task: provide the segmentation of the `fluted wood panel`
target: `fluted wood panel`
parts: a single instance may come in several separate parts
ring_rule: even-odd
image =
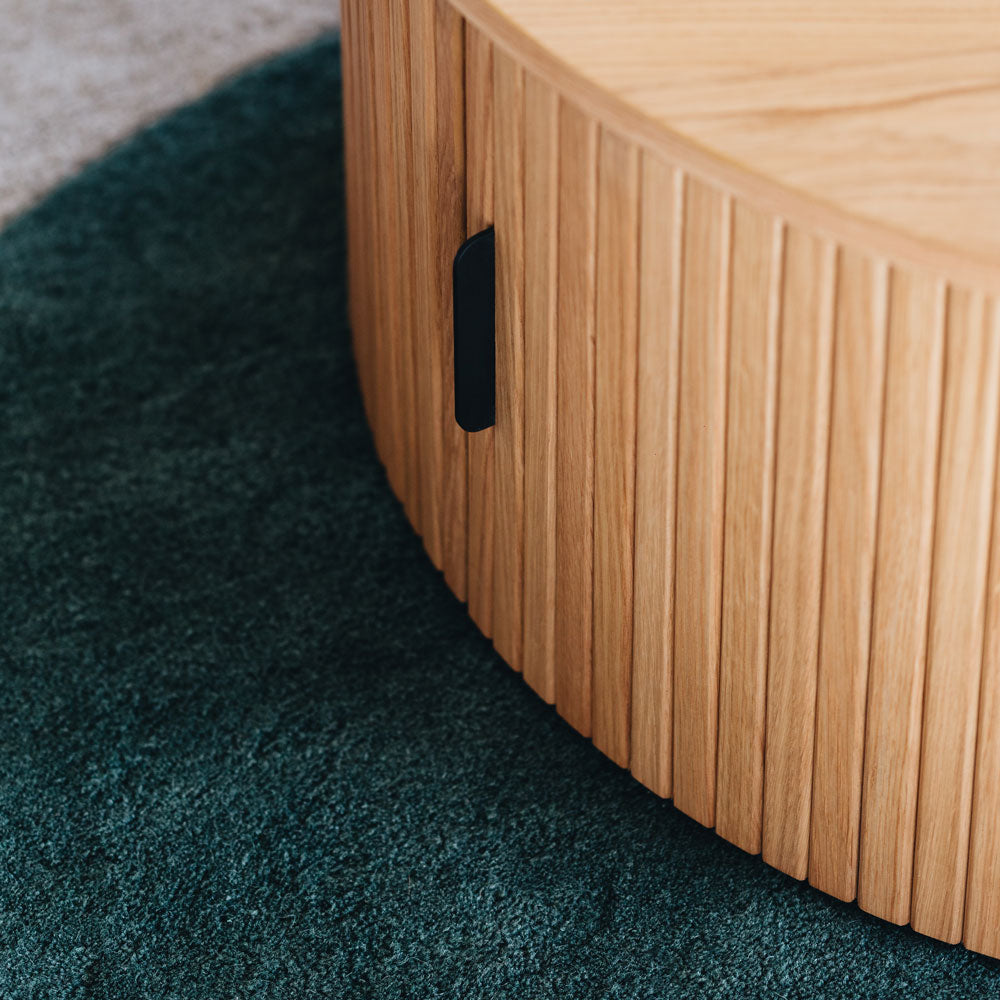
[[[410,47],[419,57],[411,60],[413,198],[412,202],[413,334],[417,411],[414,415],[419,463],[420,526],[429,555],[442,568],[450,586],[460,597],[466,594],[466,439],[450,416],[454,406],[452,373],[450,289],[438,277],[464,232],[463,212],[454,210],[464,196],[463,45],[463,22],[450,7],[437,0],[414,0],[410,5]]]
[[[899,924],[909,920],[933,532],[937,457],[943,372],[944,285],[933,276],[894,269],[891,277],[889,335],[880,502],[862,802],[858,896],[862,908]]]
[[[464,108],[467,174],[466,201],[466,236],[471,236],[494,224],[494,159],[493,49],[487,38],[466,24],[464,63],[465,79]],[[467,549],[467,589],[469,614],[486,636],[493,636],[494,466],[494,431],[492,427],[467,437],[468,474]],[[447,287],[448,273],[441,273],[437,279]]]
[[[592,703],[594,487],[594,379],[598,124],[567,101],[559,102],[559,196],[557,286],[556,560],[555,655],[556,706],[562,716],[583,735],[590,735]]]
[[[974,763],[997,440],[998,394],[1000,390],[1000,340],[982,295],[953,291],[949,296],[946,325],[945,379],[938,481],[926,682],[925,686],[911,921],[917,930],[954,943],[961,938],[968,853]]]
[[[595,417],[593,743],[622,767],[629,764],[633,627],[632,609],[633,595],[638,306],[639,149],[604,129],[600,136],[596,282]]]
[[[1000,741],[995,738],[1000,729],[1000,534],[997,510],[999,494],[995,487],[993,502],[993,526],[989,557],[985,634],[978,722],[963,938],[968,947],[1000,958],[1000,823],[996,820],[1000,813]],[[994,337],[1000,340],[1000,310],[994,303],[991,316]]]
[[[344,14],[350,305],[360,383],[379,455],[432,559],[504,658],[571,724],[646,785],[734,843],[798,878],[887,919],[1000,957],[1000,542],[995,522],[1000,386],[1000,311],[991,296],[944,275],[843,240],[739,194],[704,169],[620,133],[457,16],[446,0],[346,0]],[[497,426],[466,436],[452,420],[450,262],[463,237],[493,224],[497,239]]]
[[[382,126],[385,139],[383,147],[386,187],[382,194],[390,209],[389,230],[390,241],[385,249],[393,291],[390,297],[389,329],[391,334],[396,404],[395,444],[402,503],[417,532],[423,531],[420,482],[422,472],[415,416],[417,412],[416,390],[418,375],[414,314],[415,258],[413,242],[413,220],[409,200],[414,187],[412,137],[410,62],[410,38],[408,6],[390,3],[387,10],[386,61],[376,63],[379,80],[386,89],[385,117]]]
[[[784,232],[780,221],[747,205],[736,205],[733,212],[732,298],[742,306],[732,314],[728,393],[726,492],[723,586],[723,614],[720,676],[716,827],[720,834],[751,854],[761,851],[764,767],[764,727],[767,677],[777,398],[779,324]]]
[[[496,422],[494,437],[494,529],[493,638],[495,647],[513,668],[520,670],[523,630],[524,496],[524,291],[525,273],[524,250],[524,71],[508,56],[497,50],[493,58],[494,121],[494,184],[496,245]]]
[[[844,249],[839,258],[823,573],[823,600],[818,669],[808,876],[811,884],[845,901],[856,896],[863,755],[872,611],[888,310],[888,272],[884,261],[874,260],[852,249]]]
[[[639,261],[639,319],[636,434],[635,558],[633,574],[633,647],[630,766],[635,777],[658,794],[668,798],[672,792],[673,710],[672,706],[677,428],[679,374],[681,246],[683,210],[683,174],[653,154],[643,153]]]
[[[728,345],[731,199],[702,181],[688,178],[685,191],[680,368],[677,521],[675,580],[673,774],[674,802],[702,825],[713,826],[715,816],[716,747],[721,619],[727,354]]]
[[[524,631],[523,672],[525,681],[547,702],[555,702],[556,458],[556,360],[558,189],[558,96],[530,73],[525,79],[525,305],[524,334],[525,396],[524,545]]]
[[[787,235],[784,254],[774,510],[771,567],[770,634],[765,743],[768,748],[765,760],[762,853],[767,862],[797,878],[804,878],[807,871],[817,661],[818,653],[831,382],[835,251],[830,243],[792,228]]]

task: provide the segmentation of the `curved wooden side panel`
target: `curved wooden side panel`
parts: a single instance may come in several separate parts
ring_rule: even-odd
[[[351,313],[360,382],[379,455],[430,556],[504,658],[578,730],[647,786],[745,850],[841,899],[935,937],[1000,957],[1000,551],[995,521],[1000,382],[1000,308],[987,296],[899,260],[887,260],[738,197],[718,179],[613,132],[462,20],[445,0],[345,2],[344,53]],[[468,436],[453,421],[450,286],[453,254],[465,236],[493,224],[497,235],[497,424]]]

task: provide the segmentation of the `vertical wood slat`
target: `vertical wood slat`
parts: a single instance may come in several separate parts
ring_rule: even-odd
[[[720,671],[716,828],[720,835],[749,853],[760,853],[763,798],[765,701],[767,670],[778,358],[783,232],[782,223],[766,213],[738,204],[733,209],[732,282],[733,308],[730,323],[722,636]]]
[[[675,581],[673,798],[677,807],[705,826],[713,826],[715,817],[719,655],[720,651],[725,455],[731,201],[729,197],[697,180],[688,177],[685,193],[685,208],[680,365],[677,524],[684,527],[677,534]]]
[[[360,243],[363,238],[363,225],[359,217],[362,208],[361,185],[359,158],[364,112],[358,89],[358,78],[363,66],[357,51],[358,28],[355,24],[354,0],[344,0],[341,10],[342,85],[344,146],[354,155],[347,155],[344,160],[347,239],[347,260],[349,289],[348,306],[348,320],[355,338],[354,351],[364,396],[368,383],[363,339],[359,337],[361,313],[357,294],[362,286],[361,271]]]
[[[875,573],[872,646],[869,674],[864,759],[858,889],[858,903],[863,909],[896,923],[906,923],[910,915],[911,884],[932,552],[944,337],[944,285],[931,275],[893,269],[890,284],[887,374]]]
[[[525,427],[524,512],[524,630],[523,673],[525,681],[548,702],[555,702],[555,669],[554,665],[556,549],[556,321],[557,313],[556,280],[558,208],[558,97],[555,91],[530,73],[525,77],[525,231],[524,410]]]
[[[823,569],[823,600],[818,672],[808,875],[811,884],[845,901],[856,896],[865,712],[870,649],[888,312],[888,271],[885,262],[872,260],[859,252],[845,249],[841,251],[838,279],[826,523]]]
[[[460,600],[467,598],[468,506],[468,464],[467,437],[454,418],[452,283],[451,274],[454,256],[466,235],[465,200],[466,182],[464,76],[464,20],[447,0],[435,0],[434,15],[436,28],[433,38],[436,68],[434,82],[438,112],[435,149],[436,183],[434,202],[438,240],[435,256],[434,288],[436,295],[433,336],[440,341],[439,362],[443,368],[443,399],[439,417],[443,424],[443,495],[441,501],[441,530],[443,570],[446,581]]]
[[[414,238],[414,336],[418,346],[415,356],[417,380],[416,409],[412,416],[417,429],[420,458],[419,490],[424,545],[434,565],[443,570],[444,556],[442,543],[444,476],[444,436],[442,417],[444,410],[445,376],[443,322],[437,290],[440,278],[441,235],[438,228],[438,169],[448,167],[438,161],[438,138],[437,61],[434,41],[437,13],[435,0],[410,0],[410,43],[416,58],[411,59],[411,95],[414,183],[411,200]],[[443,116],[448,114],[447,106],[439,108]],[[439,221],[447,228],[447,218]]]
[[[377,198],[376,163],[376,132],[374,114],[374,83],[372,22],[371,7],[360,2],[355,8],[357,29],[358,87],[361,104],[361,141],[359,150],[361,159],[364,238],[362,244],[362,263],[361,322],[366,342],[365,348],[370,379],[367,405],[374,441],[378,443],[385,416],[381,403],[384,384],[381,374],[385,366],[384,350],[380,351],[381,334],[377,322],[381,307],[377,290],[377,270],[379,258],[375,243],[379,230],[379,208]]]
[[[524,455],[524,70],[505,53],[494,49],[494,188],[496,223],[496,422],[494,430],[494,567],[493,638],[496,651],[515,669],[520,670],[523,629]]]
[[[984,647],[979,702],[964,920],[964,942],[969,948],[1000,959],[1000,797],[1000,687],[1000,519],[997,512],[999,495],[996,484],[994,488],[987,594]],[[1000,307],[993,301],[987,307],[989,335],[994,342],[1000,341]]]
[[[635,525],[634,610],[630,767],[636,779],[663,797],[672,795],[672,683],[675,528],[680,309],[681,247],[683,219],[683,174],[654,155],[643,152],[641,170],[640,277],[639,306]]]
[[[375,210],[375,255],[372,321],[376,355],[381,378],[377,379],[376,406],[379,418],[374,428],[376,447],[392,489],[400,497],[405,491],[406,482],[401,460],[401,400],[399,338],[392,333],[398,329],[398,285],[393,247],[396,236],[393,221],[394,179],[390,124],[392,115],[389,80],[390,38],[387,0],[374,0],[369,6],[369,48],[371,129],[373,134],[373,203]]]
[[[807,869],[821,591],[833,341],[833,303],[837,248],[831,243],[791,228],[786,237],[782,304],[776,470],[772,548],[762,847],[763,860],[798,879],[806,878]]]
[[[369,290],[371,283],[370,243],[373,225],[371,215],[373,203],[369,193],[371,174],[367,150],[371,134],[371,110],[365,82],[370,70],[366,50],[366,9],[358,0],[346,0],[342,10],[344,129],[345,148],[353,154],[345,156],[345,174],[348,233],[349,313],[354,354],[368,423],[373,429],[377,418],[374,405],[374,385],[377,366],[373,348],[374,335],[369,300]]]
[[[397,427],[397,453],[403,492],[399,495],[408,516],[418,534],[424,534],[420,499],[421,458],[417,438],[416,405],[417,383],[417,354],[414,335],[415,328],[413,312],[414,260],[410,206],[413,188],[413,169],[409,19],[405,5],[392,2],[388,5],[389,145],[388,168],[395,180],[394,194],[390,194],[392,209],[389,251],[391,258],[396,322],[388,330],[396,342],[395,353],[401,410]]]
[[[640,164],[637,146],[603,129],[599,141],[595,346],[594,621],[592,730],[595,745],[622,767],[629,761],[633,617],[633,586],[638,310],[638,275]]]
[[[596,239],[598,134],[595,120],[564,100],[560,104],[559,143],[559,217],[558,230],[557,407],[556,556],[557,560],[555,670],[557,708],[564,719],[585,736],[591,733],[594,440],[595,255]]]
[[[952,290],[948,298],[944,397],[938,477],[929,632],[922,727],[911,919],[913,929],[952,943],[959,941],[962,933],[982,655],[997,438],[998,400],[1000,393],[1000,337],[990,320],[983,295]]]
[[[466,195],[467,236],[471,236],[494,223],[493,56],[492,46],[483,34],[465,23],[465,95],[467,184]],[[468,514],[467,597],[469,614],[486,637],[493,634],[493,590],[494,428],[468,434]]]

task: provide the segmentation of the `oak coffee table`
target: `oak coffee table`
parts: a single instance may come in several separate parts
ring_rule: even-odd
[[[571,724],[656,794],[768,864],[883,918],[1000,958],[1000,527],[996,486],[1000,388],[1000,12],[993,0],[792,0],[344,0],[343,40],[352,331],[367,414],[391,484],[436,565],[503,658]]]

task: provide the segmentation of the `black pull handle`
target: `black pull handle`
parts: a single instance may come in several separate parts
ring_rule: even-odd
[[[467,239],[458,250],[453,263],[454,373],[455,418],[462,429],[471,432],[483,430],[495,424],[495,232],[491,226]]]

